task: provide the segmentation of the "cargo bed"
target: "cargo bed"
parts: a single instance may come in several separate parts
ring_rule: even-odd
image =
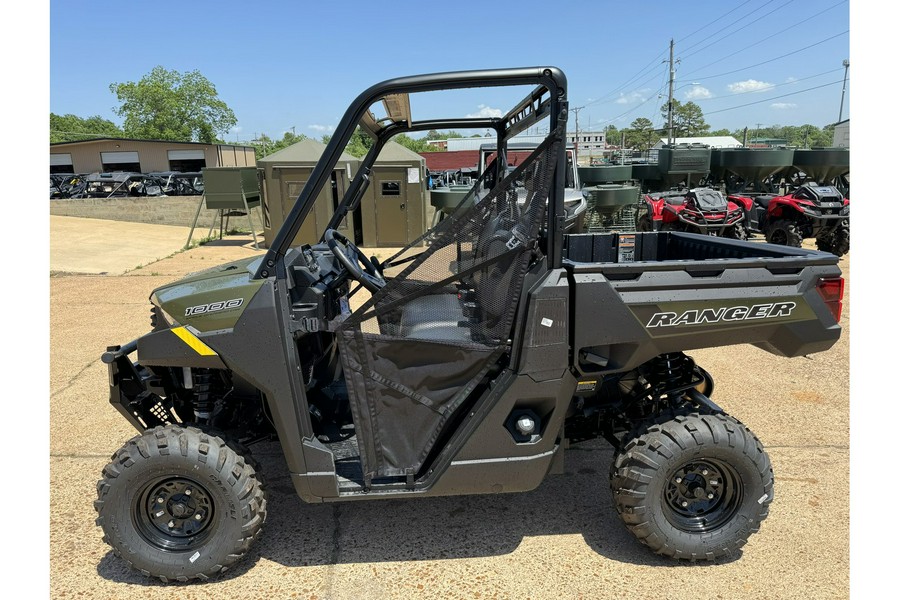
[[[572,331],[574,366],[583,374],[599,374],[629,370],[659,354],[692,349],[750,343],[780,356],[800,356],[829,349],[839,337],[840,294],[834,297],[834,290],[842,284],[837,256],[816,251],[678,232],[654,232],[650,233],[566,235],[564,261],[573,289],[573,321],[580,325]]]

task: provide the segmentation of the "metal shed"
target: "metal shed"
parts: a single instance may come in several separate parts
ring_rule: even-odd
[[[385,247],[400,247],[412,242],[426,232],[426,194],[425,159],[418,154],[395,142],[390,142],[385,145],[373,166],[369,185],[361,201],[362,239],[357,238],[358,245]]]
[[[325,149],[325,145],[313,139],[306,139],[256,161],[262,182],[265,247],[273,240]],[[355,172],[359,161],[347,153],[343,153],[331,177],[332,186],[324,188],[315,203],[314,208],[302,226],[292,245],[312,244],[318,241]],[[359,245],[360,241],[356,234],[359,227],[357,215],[350,215],[341,226],[342,233]]]

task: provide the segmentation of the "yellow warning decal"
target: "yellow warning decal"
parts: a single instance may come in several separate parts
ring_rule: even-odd
[[[173,328],[171,331],[177,335],[184,342],[199,354],[205,356],[215,356],[217,353],[208,346],[186,328],[187,327],[181,327]]]

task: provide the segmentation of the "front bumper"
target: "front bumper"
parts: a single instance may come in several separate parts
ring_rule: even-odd
[[[108,366],[110,393],[109,402],[140,432],[156,426],[169,424],[175,421],[173,414],[163,399],[163,390],[158,379],[150,370],[130,360],[129,355],[137,350],[138,340],[133,340],[123,346],[110,346],[100,359]]]

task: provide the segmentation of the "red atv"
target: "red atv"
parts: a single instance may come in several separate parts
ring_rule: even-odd
[[[644,232],[674,230],[705,234],[743,240],[747,240],[747,233],[744,225],[745,213],[743,206],[730,201],[719,191],[709,188],[696,188],[689,190],[676,190],[644,195],[644,202],[646,209],[638,219],[637,225],[638,231]]]
[[[850,244],[849,201],[835,186],[821,186],[814,184],[804,184],[789,194],[781,196],[766,195],[753,197],[730,195],[728,200],[743,207],[745,215],[745,227],[750,232],[763,234],[768,242],[788,246],[800,247],[804,238],[815,238],[818,250],[841,256],[848,253]]]

